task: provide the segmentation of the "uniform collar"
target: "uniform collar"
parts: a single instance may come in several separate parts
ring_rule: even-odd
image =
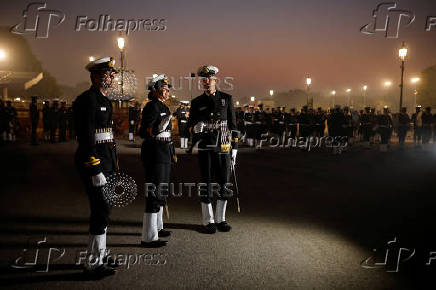
[[[207,96],[211,96],[209,97],[214,96],[216,96],[218,92],[217,90],[212,94],[208,95],[205,90],[204,94]]]
[[[101,94],[101,95],[106,97],[107,96],[103,93],[102,92],[102,91],[93,85],[91,85],[91,90],[93,90],[98,93]]]

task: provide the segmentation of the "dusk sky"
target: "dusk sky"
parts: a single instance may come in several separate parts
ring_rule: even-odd
[[[381,89],[383,80],[392,80],[395,85],[399,83],[400,74],[398,50],[404,40],[409,48],[409,56],[406,65],[406,79],[416,75],[425,68],[436,63],[436,26],[429,32],[425,31],[427,16],[436,16],[436,0],[397,1],[397,8],[414,11],[416,19],[409,27],[401,26],[398,39],[385,39],[383,31],[369,36],[360,32],[360,28],[371,21],[372,12],[381,1],[336,0],[332,1],[318,0],[293,1],[287,0],[263,1],[256,0],[246,1],[175,1],[81,1],[47,1],[47,8],[63,11],[67,17],[60,26],[52,27],[48,39],[35,39],[33,35],[26,35],[35,55],[42,63],[44,68],[52,73],[61,84],[74,85],[89,78],[84,68],[89,56],[113,55],[119,61],[119,52],[116,44],[117,32],[102,32],[74,31],[77,16],[82,15],[97,19],[100,14],[108,14],[114,19],[166,18],[166,31],[144,31],[132,32],[126,39],[126,55],[128,68],[135,71],[138,81],[138,92],[144,91],[144,78],[156,73],[163,73],[175,78],[187,76],[202,64],[212,64],[220,67],[220,77],[233,77],[235,87],[231,94],[238,97],[267,95],[269,90],[281,91],[303,87],[307,73],[313,78],[313,90],[326,93],[334,89],[341,93],[348,87],[356,91],[365,83],[369,86],[369,94],[376,93]],[[22,20],[22,12],[31,1],[2,1],[0,25],[12,26]],[[175,94],[186,96],[188,92],[182,91]]]

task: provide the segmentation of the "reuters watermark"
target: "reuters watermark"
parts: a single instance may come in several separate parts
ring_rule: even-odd
[[[188,91],[194,90],[201,91],[203,90],[202,79],[201,77],[183,76],[176,77],[171,76],[167,78],[172,86],[172,90],[175,91],[190,90]],[[229,77],[216,78],[216,89],[222,91],[234,91],[234,77],[228,76]],[[148,90],[148,85],[150,81],[154,77],[145,77],[145,89]]]
[[[226,183],[222,184],[216,183],[162,183],[158,184],[150,183],[145,183],[144,187],[144,191],[145,197],[151,196],[161,198],[166,198],[170,196],[178,198],[184,196],[192,197],[194,195],[197,197],[211,197],[215,196],[223,198],[228,198],[233,196],[233,183]]]

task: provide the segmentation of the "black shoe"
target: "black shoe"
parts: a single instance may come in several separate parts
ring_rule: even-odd
[[[87,278],[92,279],[98,280],[103,278],[107,276],[111,276],[115,274],[116,274],[116,270],[107,266],[103,264],[103,265],[91,270],[87,269],[85,269],[83,273],[85,274]]]
[[[168,242],[167,241],[157,240],[156,241],[148,242],[141,241],[141,246],[147,248],[159,248],[167,245]]]
[[[224,221],[222,222],[217,224],[217,227],[218,231],[223,232],[228,232],[230,231],[232,227],[228,224],[226,224],[228,223]]]
[[[209,234],[215,234],[217,229],[215,223],[209,223],[208,225],[204,226],[204,233]]]
[[[163,229],[158,231],[158,236],[161,237],[169,237],[171,235],[171,231],[167,231]]]
[[[107,265],[107,266],[112,268],[116,268],[120,266],[121,266],[121,264],[118,260],[114,260],[111,256],[105,256],[102,261],[103,261],[103,264]]]

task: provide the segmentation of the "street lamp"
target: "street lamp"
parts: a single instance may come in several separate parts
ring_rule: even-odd
[[[251,102],[255,102],[255,97],[253,96],[251,96],[250,99]]]
[[[400,105],[399,103],[400,111],[401,111],[403,100],[403,90],[404,84],[403,79],[404,81],[405,60],[407,56],[408,50],[404,42],[403,41],[402,46],[399,50],[399,57],[401,61],[401,74],[400,93]]]
[[[385,88],[388,89],[391,87],[392,83],[391,81],[385,81],[384,84]],[[385,94],[383,94],[383,100],[384,106],[386,102],[385,95]]]
[[[7,59],[6,58],[6,54],[5,50],[1,49],[0,50],[0,61]]]
[[[335,98],[336,92],[337,91],[333,90],[331,92],[332,97],[333,95],[332,101],[333,99],[332,106],[333,108],[335,105]]]
[[[418,91],[417,88],[417,83],[420,82],[420,78],[418,77],[413,77],[415,78],[411,78],[411,83],[414,84],[414,107],[416,107],[416,103]]]
[[[120,50],[120,54],[121,72],[121,97],[123,100],[124,94],[124,55],[125,39],[122,37],[118,37],[117,41],[118,47]]]
[[[309,108],[313,106],[313,100],[310,101],[309,99],[309,95],[310,87],[312,83],[312,80],[308,75],[306,79],[306,83],[307,99],[307,107]]]
[[[273,96],[274,92],[273,90],[270,90],[269,93],[271,97]]]
[[[348,88],[345,90],[347,94],[347,101],[349,107],[350,105],[350,94],[351,90],[352,89]]]
[[[366,106],[366,92],[368,88],[368,87],[367,85],[363,85],[362,89],[363,89],[364,106],[365,108]]]
[[[236,106],[239,106],[240,104],[240,102],[238,101],[236,101]]]

